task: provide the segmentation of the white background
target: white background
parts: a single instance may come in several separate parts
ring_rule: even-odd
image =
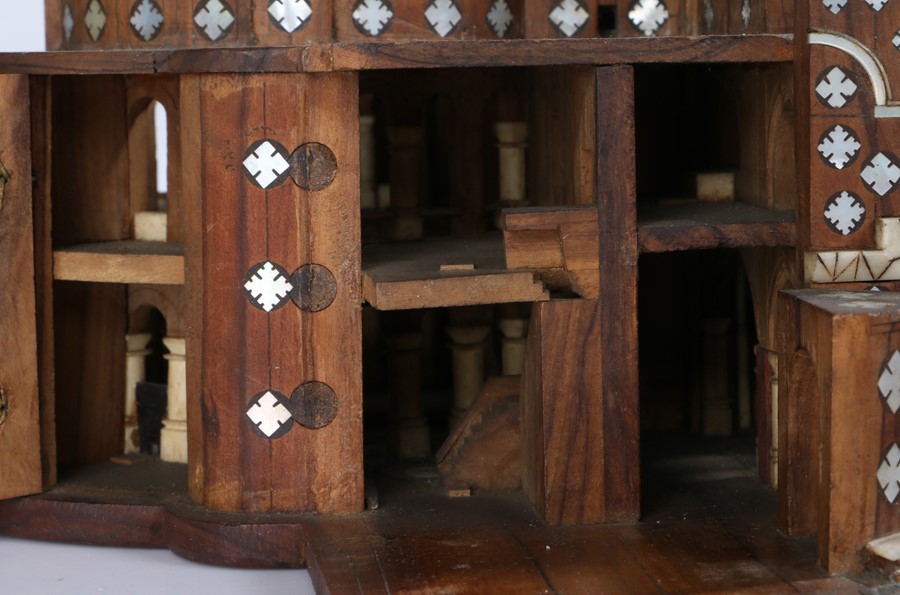
[[[95,547],[38,542],[0,537],[0,590],[4,595],[111,594],[144,595],[164,593],[200,595],[291,594],[308,594],[314,592],[307,572],[299,570],[243,570],[214,567],[188,562],[165,550],[149,550]],[[0,52],[41,51],[45,49],[43,0],[0,0]]]

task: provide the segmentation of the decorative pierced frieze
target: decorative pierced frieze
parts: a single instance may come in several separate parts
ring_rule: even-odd
[[[848,191],[842,191],[831,197],[826,203],[823,215],[827,224],[832,230],[845,236],[854,232],[862,226],[866,215],[866,207],[859,197]]]
[[[100,0],[91,0],[86,11],[84,20],[88,33],[93,41],[98,41],[105,30],[108,19],[106,12]]]
[[[339,401],[333,389],[327,384],[316,381],[309,381],[302,384],[294,390],[290,398],[278,391],[269,389],[253,396],[249,401],[245,414],[254,430],[263,437],[272,440],[283,437],[292,429],[295,421],[307,429],[316,430],[326,427],[335,419],[339,412]]]
[[[63,10],[63,15],[61,22],[63,29],[64,38],[66,43],[70,43],[73,32],[74,32],[75,22],[71,7],[69,3],[65,3]]]
[[[499,38],[504,38],[506,33],[514,20],[514,15],[506,0],[495,0],[490,6],[486,16],[487,23],[491,31]]]
[[[394,14],[391,3],[387,0],[358,0],[353,8],[352,17],[354,24],[359,31],[366,35],[374,37],[382,35],[390,26],[393,20]]]
[[[884,457],[877,471],[877,479],[884,496],[889,503],[893,504],[900,492],[900,447],[894,442]]]
[[[896,189],[900,180],[900,169],[897,158],[888,153],[880,152],[868,160],[861,171],[860,176],[868,188],[880,196],[884,196]]]
[[[246,411],[246,415],[254,429],[265,438],[276,439],[286,435],[290,430],[293,424],[293,420],[290,410],[287,405],[289,401],[283,394],[272,390],[267,390],[251,398]]]
[[[894,350],[892,355],[882,368],[882,372],[879,378],[878,385],[879,392],[886,406],[895,414],[900,407],[900,351]]]
[[[876,250],[863,250],[808,252],[805,257],[805,278],[811,283],[860,282],[880,282],[900,280],[900,218],[891,217],[876,219]]]
[[[253,266],[247,273],[243,287],[251,304],[268,313],[283,307],[290,300],[291,294],[295,289],[286,270],[277,264],[267,261]]]
[[[857,157],[861,146],[856,133],[852,128],[838,124],[826,130],[820,138],[817,148],[819,154],[825,163],[835,169],[841,169],[853,163]]]
[[[839,66],[835,66],[829,69],[827,68],[818,77],[816,83],[815,92],[822,103],[834,109],[842,108],[850,102],[856,93],[858,86],[851,76]]]
[[[566,37],[573,37],[583,29],[589,20],[590,16],[588,11],[584,5],[580,0],[560,0],[554,6],[549,15],[549,19],[557,31]]]
[[[666,6],[662,0],[638,0],[632,7],[628,14],[629,21],[640,31],[647,36],[654,35],[666,22],[669,18],[670,14]]]
[[[245,154],[243,165],[245,172],[252,183],[263,189],[268,189],[281,184],[288,176],[290,172],[290,155],[285,147],[276,141],[267,139],[263,139],[250,146]]]
[[[428,6],[425,11],[425,19],[429,26],[435,33],[441,37],[445,37],[454,31],[462,20],[462,15],[457,6],[453,0],[433,0]]]
[[[194,23],[197,30],[204,38],[210,41],[218,41],[228,35],[232,29],[235,22],[234,12],[225,0],[206,0],[200,2],[195,9],[194,18]]]
[[[137,0],[133,6],[129,22],[135,35],[146,42],[152,41],[158,36],[163,26],[165,20],[161,7],[153,0]]]
[[[824,5],[831,13],[836,14],[840,12],[846,4],[847,4],[848,0],[823,0]]]
[[[268,11],[271,20],[277,27],[288,33],[293,33],[305,26],[311,18],[313,13],[312,8],[306,0],[270,0]]]

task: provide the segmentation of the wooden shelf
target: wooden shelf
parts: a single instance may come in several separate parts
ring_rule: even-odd
[[[603,65],[636,63],[791,62],[794,54],[792,35],[761,34],[691,37],[687,36],[577,39],[428,41],[324,43],[292,47],[74,51],[0,54],[0,73],[49,74],[102,74],[228,72],[251,73],[276,72],[311,72],[419,68],[569,65]]]
[[[641,252],[650,253],[697,249],[721,248],[795,246],[795,217],[793,211],[779,211],[761,208],[738,202],[712,203],[696,201],[684,204],[658,205],[638,205],[638,238]]]
[[[129,240],[76,245],[53,249],[53,279],[58,280],[113,283],[184,285],[184,253],[182,244],[159,242],[133,241]]]
[[[363,298],[377,310],[393,310],[503,303],[544,301],[550,297],[543,285],[530,270],[506,270],[502,238],[498,233],[474,238],[448,238],[367,246],[363,247]],[[441,270],[442,265],[475,265],[471,270]]]

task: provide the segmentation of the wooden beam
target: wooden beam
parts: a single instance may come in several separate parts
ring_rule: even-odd
[[[191,490],[195,499],[211,508],[252,511],[316,511],[326,513],[356,512],[363,508],[359,171],[357,75],[351,73],[320,75],[203,75],[194,89],[183,89],[182,97],[198,120],[201,158],[184,162],[193,169],[182,172],[185,180],[200,179],[202,207],[202,254],[199,270],[189,267],[193,291],[199,289],[204,301],[194,305],[194,324],[203,329],[192,337],[201,339],[201,393],[193,396],[188,415],[201,418],[200,442],[190,445]],[[294,299],[283,300],[282,307],[265,309],[244,286],[266,261],[282,268],[294,287]],[[266,168],[245,167],[244,161],[267,141],[283,147],[280,182],[254,183],[252,175]],[[282,432],[268,435],[248,413],[277,405]],[[268,393],[281,393],[276,402],[255,400]],[[293,170],[284,166],[288,159],[295,162]],[[193,150],[185,143],[185,157]],[[258,154],[269,157],[269,147]]]
[[[0,416],[0,452],[4,453],[4,464],[0,466],[0,499],[36,493],[42,490],[41,445],[38,392],[38,360],[36,330],[34,247],[32,221],[32,181],[28,78],[20,75],[0,76],[0,105],[4,106],[5,116],[0,123],[0,256],[0,283],[5,289],[0,295],[0,318],[3,322],[3,330],[0,334]]]

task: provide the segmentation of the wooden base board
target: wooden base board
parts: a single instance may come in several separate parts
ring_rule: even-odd
[[[521,491],[473,492],[470,498],[450,498],[438,479],[418,480],[392,472],[379,482],[380,509],[356,515],[248,515],[215,513],[189,504],[183,492],[175,490],[179,466],[171,466],[155,476],[140,465],[119,466],[115,485],[89,487],[98,475],[64,478],[60,487],[42,496],[0,502],[0,533],[22,537],[124,546],[165,547],[191,560],[237,567],[308,567],[318,593],[427,591],[442,592],[780,593],[785,592],[859,593],[864,587],[856,578],[830,577],[816,565],[815,539],[785,537],[775,530],[775,493],[754,480],[752,448],[734,448],[734,440],[702,441],[667,435],[645,449],[645,518],[638,524],[548,527],[540,522]],[[122,488],[131,473],[155,479],[132,491]]]

